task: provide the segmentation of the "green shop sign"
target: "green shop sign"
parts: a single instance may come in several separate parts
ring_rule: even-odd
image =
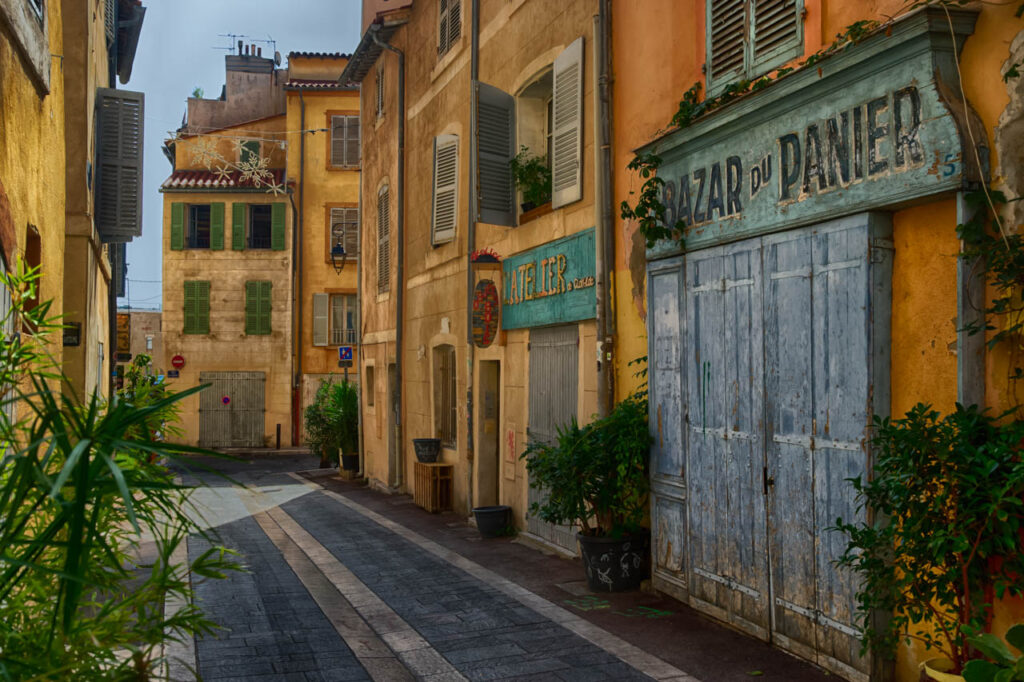
[[[507,329],[526,328],[595,318],[596,312],[595,271],[595,240],[594,227],[508,258],[503,263],[503,283],[502,328]]]

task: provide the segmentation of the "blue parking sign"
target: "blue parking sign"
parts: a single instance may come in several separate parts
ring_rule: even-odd
[[[351,361],[353,358],[353,346],[339,346],[338,351],[338,356],[340,361]]]

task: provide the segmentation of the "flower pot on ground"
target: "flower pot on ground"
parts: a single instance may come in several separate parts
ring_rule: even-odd
[[[358,471],[359,465],[359,454],[341,454],[341,468],[346,471]]]
[[[321,468],[339,464],[339,454],[358,459],[358,393],[354,385],[344,380],[339,383],[333,383],[328,380],[321,380],[313,401],[306,409],[304,414],[308,441],[312,451],[320,456]]]
[[[967,636],[984,630],[989,618],[992,597],[1024,595],[1024,553],[1019,552],[1020,530],[1024,524],[1024,457],[1024,421],[999,421],[977,408],[959,406],[945,417],[921,403],[900,419],[874,418],[873,480],[851,479],[862,507],[870,510],[866,521],[844,523],[840,518],[833,529],[849,535],[848,547],[837,565],[854,570],[863,582],[857,596],[865,647],[882,657],[892,657],[900,641],[918,640],[934,655],[951,661],[948,673],[959,674],[970,659],[976,658]]]
[[[954,668],[954,664],[951,660],[941,657],[925,660],[920,666],[921,670],[927,678],[941,682],[965,682],[965,678],[961,675],[950,672]]]
[[[440,455],[441,443],[439,438],[413,438],[414,450],[418,461],[424,463],[433,463],[437,461]]]
[[[618,404],[609,415],[581,427],[574,420],[560,430],[553,443],[531,440],[523,454],[532,486],[542,491],[547,499],[531,506],[530,512],[549,524],[577,524],[586,568],[593,590],[608,591],[636,588],[647,575],[649,546],[642,524],[645,518],[648,496],[648,477],[647,466],[650,438],[647,422],[647,400],[639,394]]]
[[[478,530],[483,538],[489,538],[502,537],[508,535],[512,527],[511,520],[511,507],[504,505],[494,505],[488,506],[476,507],[472,509]]]

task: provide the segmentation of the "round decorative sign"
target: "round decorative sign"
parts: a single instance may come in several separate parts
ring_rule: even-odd
[[[183,368],[185,364],[185,360],[183,356],[179,355],[175,355],[171,360],[171,363],[174,368],[179,369]]]
[[[224,405],[228,405],[231,401],[230,397],[228,396],[223,396],[222,398],[222,402]]]
[[[500,301],[497,289],[492,280],[481,280],[475,287],[472,311],[472,327],[474,343],[479,347],[487,347],[491,345],[498,331],[500,308]]]

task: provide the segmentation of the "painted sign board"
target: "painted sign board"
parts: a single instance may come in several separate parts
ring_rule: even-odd
[[[594,227],[507,258],[503,262],[503,289],[501,321],[503,329],[525,328],[590,319],[596,317],[595,264],[595,238]]]
[[[494,340],[497,333],[500,314],[500,298],[495,284],[492,280],[486,279],[476,283],[472,307],[472,329],[475,346],[484,348],[489,347]]]
[[[81,342],[81,330],[82,326],[81,322],[65,322],[64,324],[62,344],[66,347],[80,346]]]
[[[941,14],[925,12],[855,46],[795,73],[641,149],[661,156],[659,175],[664,181],[662,196],[668,226],[680,220],[686,225],[685,246],[687,251],[878,208],[899,206],[921,197],[958,190],[977,173],[978,159],[987,168],[987,150],[963,147],[959,130],[972,114],[944,83],[942,73],[956,56],[949,25]],[[973,27],[974,15],[959,11],[953,20],[957,34],[968,34]],[[660,243],[648,251],[648,257],[668,256],[681,250],[676,243]]]
[[[338,351],[339,361],[351,361],[353,358],[353,346],[339,346]]]

